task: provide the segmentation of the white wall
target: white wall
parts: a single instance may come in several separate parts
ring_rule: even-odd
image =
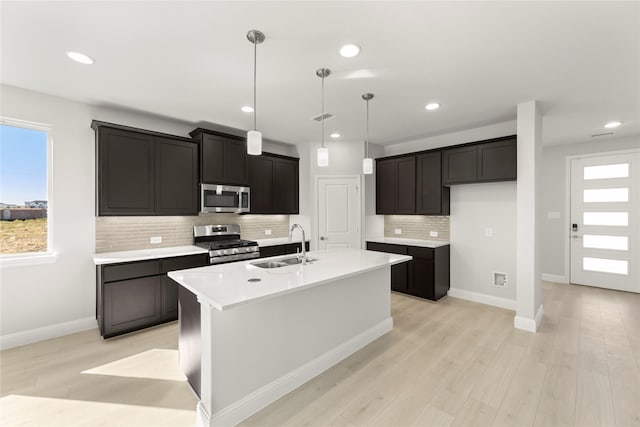
[[[365,201],[364,214],[365,218],[363,238],[366,242],[366,237],[382,237],[384,234],[384,215],[376,215],[376,163],[374,160],[374,173],[370,175],[364,175]],[[369,146],[369,156],[374,159],[384,157],[384,147],[370,143]]]
[[[469,295],[464,293],[472,293],[493,297],[498,300],[490,302],[513,310],[515,306],[516,288],[516,186],[515,182],[472,184],[451,186],[450,240],[451,244],[451,295],[478,299],[478,295]],[[502,288],[493,286],[493,272],[502,272],[508,274],[508,287]],[[484,235],[487,228],[492,228],[492,237]]]
[[[542,158],[542,190],[541,199],[542,209],[541,228],[542,232],[541,239],[543,250],[541,254],[541,269],[544,277],[553,280],[568,282],[570,273],[564,269],[567,263],[566,255],[568,230],[566,229],[568,213],[567,208],[568,192],[567,171],[567,157],[583,154],[614,151],[640,148],[640,136],[625,138],[610,138],[557,146],[543,147]],[[559,218],[549,218],[549,213],[559,213]]]
[[[195,128],[195,124],[134,112],[92,106],[13,87],[4,86],[0,87],[1,106],[0,116],[52,125],[53,183],[51,216],[53,231],[53,249],[58,255],[56,263],[24,266],[0,266],[0,346],[6,347],[95,327],[95,269],[92,258],[95,247],[95,222],[94,215],[95,137],[90,125],[93,119],[185,136]],[[295,150],[282,144],[266,142],[263,150],[295,156]]]

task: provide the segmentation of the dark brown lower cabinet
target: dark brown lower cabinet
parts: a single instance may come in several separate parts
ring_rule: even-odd
[[[97,266],[96,315],[101,335],[106,338],[138,330],[161,323],[176,320],[178,316],[178,284],[168,277],[166,273],[170,271],[204,266],[209,264],[208,254],[204,254],[104,265]]]
[[[191,292],[182,286],[178,285],[179,328],[179,364],[194,392],[200,397],[201,365],[201,327],[200,304],[197,299],[196,295]]]
[[[262,246],[259,248],[260,252],[260,258],[263,258],[277,256],[290,254],[294,254],[298,251],[301,251],[301,243],[286,243],[286,244],[267,246]],[[305,242],[305,250],[309,252],[309,242]]]
[[[446,245],[436,248],[430,248],[371,242],[367,242],[367,249],[381,252],[412,255],[413,259],[408,262],[392,266],[391,271],[391,290],[435,301],[446,295],[450,285],[449,270],[450,246]]]

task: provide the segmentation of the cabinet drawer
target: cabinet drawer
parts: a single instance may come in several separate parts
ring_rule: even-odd
[[[184,256],[169,258],[162,260],[162,273],[166,273],[172,271],[193,268],[209,265],[209,257],[207,253],[203,254]]]
[[[401,245],[391,244],[372,242],[367,242],[367,250],[377,251],[381,252],[399,254],[403,254],[403,255],[407,254],[407,246]]]
[[[428,260],[433,260],[434,256],[434,249],[432,248],[417,247],[409,246],[408,249],[408,254],[416,258]]]
[[[160,260],[153,260],[149,261],[145,261],[122,264],[103,266],[103,282],[109,282],[130,279],[141,277],[157,275],[162,273]]]

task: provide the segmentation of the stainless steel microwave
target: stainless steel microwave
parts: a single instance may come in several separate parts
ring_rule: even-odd
[[[250,187],[244,187],[208,184],[200,184],[201,190],[201,213],[248,213],[250,210]]]

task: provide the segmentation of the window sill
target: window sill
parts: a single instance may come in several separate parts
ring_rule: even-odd
[[[30,266],[46,264],[52,264],[56,262],[59,256],[55,253],[44,253],[42,254],[32,254],[18,255],[14,256],[12,255],[8,255],[0,257],[0,268],[11,267]]]

